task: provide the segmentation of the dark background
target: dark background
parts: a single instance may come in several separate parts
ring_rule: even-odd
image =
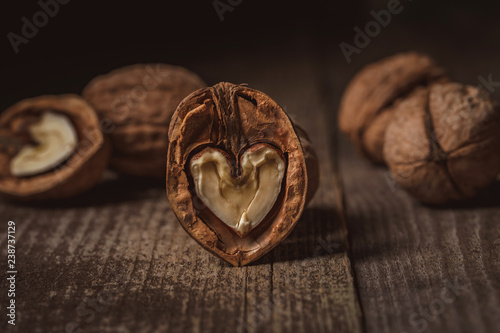
[[[28,43],[19,45],[19,53],[15,54],[6,35],[10,32],[21,34],[24,15],[31,21],[34,14],[41,9],[36,1],[11,1],[2,4],[2,69],[1,110],[21,99],[44,94],[73,92],[78,94],[87,82],[95,76],[124,65],[141,62],[162,62],[183,65],[196,71],[200,62],[206,63],[224,56],[229,51],[233,54],[255,52],[277,52],[275,45],[286,45],[299,37],[315,41],[312,45],[327,56],[343,58],[338,43],[345,41],[352,44],[355,25],[362,27],[371,19],[370,10],[386,9],[387,1],[376,0],[368,1],[256,1],[244,0],[231,11],[225,12],[223,22],[219,19],[212,1],[145,1],[133,2],[73,0],[59,7],[59,11]],[[404,0],[400,3],[405,7],[369,46],[372,51],[354,55],[352,64],[340,61],[339,66],[350,66],[354,72],[367,62],[394,52],[411,48],[412,39],[418,38],[421,52],[432,50],[432,56],[445,64],[450,56],[464,57],[464,64],[476,59],[471,66],[482,63],[482,56],[491,59],[493,54],[500,55],[500,6],[498,1],[442,1]],[[225,79],[224,67],[218,75],[199,73],[210,85]],[[383,39],[386,30],[399,30],[401,38],[392,42]],[[457,78],[475,85],[473,77],[460,78],[460,68],[455,68]],[[476,73],[488,75],[488,68],[479,67]],[[436,44],[441,45],[446,51],[436,51]],[[425,46],[421,39],[429,41],[429,50]]]

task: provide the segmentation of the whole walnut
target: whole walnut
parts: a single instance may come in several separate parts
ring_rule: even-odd
[[[407,52],[385,58],[362,69],[351,81],[347,87],[341,101],[339,113],[339,125],[341,130],[347,134],[358,150],[375,163],[384,163],[383,154],[384,137],[386,128],[400,100],[409,94],[418,86],[426,86],[434,82],[443,82],[447,80],[444,70],[436,65],[434,61],[427,56],[414,52]]]
[[[474,196],[483,188],[494,182],[500,170],[500,111],[485,92],[476,88],[456,83],[435,84],[428,88],[418,89],[409,97],[399,104],[385,134],[384,157],[395,179],[398,183],[421,201],[432,204],[441,204]]]
[[[164,178],[166,171],[166,153],[168,149],[168,128],[171,117],[181,100],[192,92],[205,86],[204,82],[195,74],[185,68],[163,64],[138,64],[121,68],[95,78],[86,86],[82,94],[95,109],[99,116],[103,132],[109,135],[113,148],[111,167],[120,172],[131,175]]]

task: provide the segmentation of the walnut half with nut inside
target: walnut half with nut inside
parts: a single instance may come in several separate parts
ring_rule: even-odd
[[[59,96],[45,96],[24,100],[12,106],[3,112],[0,117],[0,193],[6,197],[24,201],[58,199],[70,197],[91,188],[100,178],[107,165],[111,149],[104,139],[100,130],[98,118],[91,106],[83,99],[75,95],[61,95]]]
[[[294,124],[280,106],[264,93],[242,86],[224,82],[212,87],[198,90],[184,99],[177,109],[171,121],[169,132],[169,147],[167,161],[167,195],[173,210],[184,229],[206,249],[235,266],[245,265],[257,259],[269,251],[289,234],[297,222],[305,206],[315,193],[318,185],[318,166],[316,156],[306,134]]]

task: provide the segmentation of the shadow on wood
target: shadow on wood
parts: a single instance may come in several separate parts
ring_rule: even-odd
[[[128,202],[132,202],[162,196],[167,200],[165,189],[165,181],[151,178],[144,178],[107,173],[99,183],[89,190],[74,197],[55,201],[39,202],[18,202],[12,201],[11,204],[24,207],[33,207],[39,209],[72,208],[94,207],[107,206],[119,203]]]
[[[429,206],[430,208],[439,209],[469,210],[473,210],[479,208],[500,207],[500,183],[498,181],[493,184],[479,193],[476,197],[458,202],[456,202],[441,206]]]
[[[346,249],[342,236],[343,229],[335,211],[331,208],[317,207],[312,207],[305,210],[301,218],[294,229],[288,237],[273,250],[257,261],[251,264],[251,266],[269,264],[272,262],[284,262],[311,259],[322,257],[329,257],[345,251]]]

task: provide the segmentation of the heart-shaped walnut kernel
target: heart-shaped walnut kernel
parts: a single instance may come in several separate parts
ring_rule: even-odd
[[[243,236],[260,223],[270,211],[277,199],[281,189],[281,184],[285,169],[285,163],[276,150],[266,145],[259,145],[246,151],[243,155],[240,163],[241,167],[241,174],[237,177],[232,177],[231,166],[223,153],[216,149],[210,148],[205,149],[190,161],[190,169],[198,196],[211,211],[224,223],[236,231],[238,235]]]
[[[220,83],[212,87],[198,90],[183,100],[172,117],[169,130],[169,146],[167,160],[167,194],[171,207],[184,229],[207,250],[234,265],[239,266],[252,262],[268,252],[289,234],[299,219],[305,206],[317,189],[318,181],[318,169],[316,156],[305,133],[294,125],[282,108],[264,93],[249,88],[228,83]]]

